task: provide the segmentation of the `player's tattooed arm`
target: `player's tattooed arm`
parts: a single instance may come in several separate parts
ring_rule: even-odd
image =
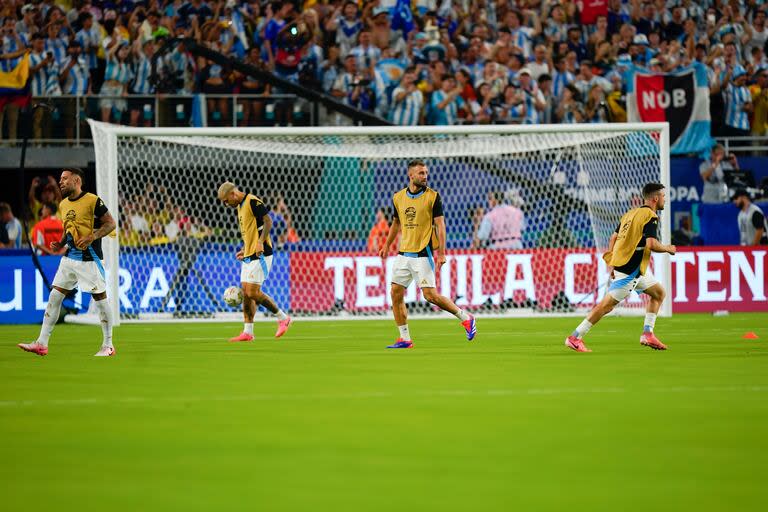
[[[83,237],[76,241],[76,247],[83,250],[92,244],[94,240],[96,240],[108,235],[116,229],[116,223],[110,212],[105,212],[99,219],[101,223],[101,226],[90,234]]]
[[[101,238],[108,235],[116,229],[116,222],[110,213],[106,212],[105,214],[100,217],[101,227],[94,231],[93,235],[95,239]]]

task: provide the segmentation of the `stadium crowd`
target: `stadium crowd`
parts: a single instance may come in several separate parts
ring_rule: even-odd
[[[98,107],[101,119],[136,125],[154,122],[155,106],[138,95],[205,93],[209,95],[278,93],[254,77],[245,76],[202,58],[194,58],[181,44],[161,59],[160,82],[150,82],[150,59],[168,37],[190,37],[222,53],[268,69],[279,76],[328,93],[353,106],[375,113],[399,125],[475,123],[583,123],[626,120],[626,70],[632,65],[656,71],[675,71],[697,61],[707,66],[714,133],[718,135],[768,135],[768,78],[766,4],[761,0],[608,0],[604,14],[593,9],[595,3],[570,0],[399,0],[348,1],[168,0],[2,0],[2,52],[0,70],[11,70],[26,51],[31,51],[32,94],[41,97],[100,95]],[[242,126],[290,121],[296,106],[243,99],[232,112],[232,103],[222,98],[208,98],[208,124],[231,125],[234,114]],[[74,101],[63,101],[53,116],[64,116],[69,137],[79,113]],[[15,138],[19,111],[10,104],[0,115],[7,122],[6,137]],[[35,137],[50,134],[51,112],[36,111]],[[189,105],[177,104],[175,113],[189,121]]]

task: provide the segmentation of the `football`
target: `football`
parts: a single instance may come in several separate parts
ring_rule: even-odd
[[[242,290],[240,287],[231,286],[224,291],[223,298],[224,302],[228,305],[234,307],[240,305],[242,302],[243,297]]]

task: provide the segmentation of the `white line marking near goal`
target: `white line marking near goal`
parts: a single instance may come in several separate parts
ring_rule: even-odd
[[[61,405],[63,406],[133,404],[156,403],[252,402],[271,401],[296,401],[366,399],[411,397],[415,396],[427,398],[434,397],[468,397],[473,398],[494,397],[555,395],[651,393],[667,394],[672,393],[693,393],[697,394],[713,392],[756,393],[768,393],[768,386],[729,386],[727,387],[680,387],[637,389],[615,388],[534,388],[471,390],[435,390],[388,392],[370,392],[329,394],[260,394],[240,396],[186,397],[121,397],[105,399],[99,398],[33,400],[0,400],[0,407],[19,407]]]

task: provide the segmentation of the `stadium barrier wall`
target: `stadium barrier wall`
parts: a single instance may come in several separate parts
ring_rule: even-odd
[[[601,259],[592,249],[538,249],[515,251],[450,251],[447,265],[438,277],[439,286],[461,304],[478,306],[488,301],[497,304],[511,298],[510,307],[525,306],[527,300],[534,300],[546,309],[555,295],[562,291],[570,302],[587,306],[602,298],[604,287],[596,289],[598,278],[605,279],[605,269]],[[281,305],[311,313],[327,314],[342,307],[351,312],[386,310],[388,306],[387,273],[391,271],[392,257],[385,266],[378,257],[364,252],[277,252],[265,289]],[[673,313],[728,311],[768,311],[766,263],[768,248],[747,248],[735,246],[682,248],[672,259],[672,291],[667,295],[673,300]],[[139,310],[175,312],[185,307],[166,299],[174,285],[179,265],[172,250],[159,264],[156,255],[151,262],[140,249],[121,253],[121,260],[135,258],[129,268],[142,270],[132,274],[126,269],[120,269],[120,310],[127,315],[136,314]],[[40,323],[48,293],[29,255],[17,254],[0,257],[0,324]],[[211,300],[220,300],[223,289],[207,289],[195,276],[215,272],[230,278],[219,282],[237,283],[240,266],[234,261],[230,250],[212,249],[196,265],[197,273],[192,273],[184,280],[194,293],[212,297],[203,302],[211,311],[222,308]],[[54,275],[59,262],[59,257],[42,257],[42,269],[50,279]],[[91,296],[78,294],[71,306],[86,310]],[[409,301],[417,300],[417,290],[413,286],[408,293]],[[539,272],[546,260],[549,270],[546,274]],[[548,281],[542,275],[559,276]],[[558,272],[552,272],[552,261]]]

